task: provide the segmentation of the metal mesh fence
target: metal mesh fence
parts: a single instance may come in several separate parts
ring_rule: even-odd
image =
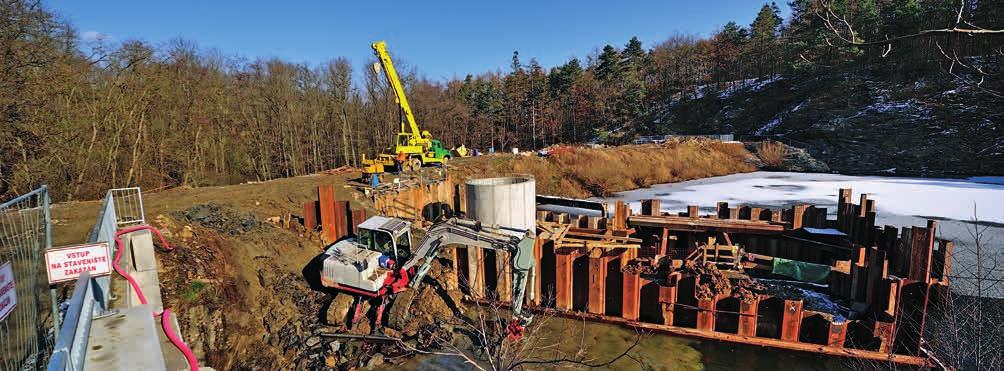
[[[987,230],[987,226],[974,220],[969,227],[971,238],[956,242],[951,269],[950,288],[933,301],[929,311],[930,319],[925,329],[925,340],[946,368],[966,370],[1004,370],[1004,314],[1004,251],[995,250],[989,242],[993,237]]]
[[[51,346],[48,337],[47,317],[51,317],[51,308],[42,307],[39,296],[46,291],[47,285],[40,260],[42,248],[51,247],[51,229],[47,188],[43,187],[0,205],[0,274],[5,286],[0,288],[0,311],[8,311],[7,315],[0,323],[0,370],[25,370],[36,369],[44,364],[47,351]]]
[[[145,219],[141,191],[139,187],[134,187],[130,188],[121,188],[108,190],[114,203],[114,208],[116,216],[116,223],[119,228],[124,227],[145,224]]]

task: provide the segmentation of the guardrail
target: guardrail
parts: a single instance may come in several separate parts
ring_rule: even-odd
[[[83,358],[86,353],[91,324],[94,318],[108,313],[109,288],[111,280],[110,276],[90,278],[82,275],[77,281],[63,322],[59,329],[54,350],[47,367],[48,371],[83,370]],[[107,192],[94,227],[87,242],[109,242],[109,256],[114,256],[116,247],[114,241],[116,232],[120,227],[145,224],[145,216],[142,201],[142,194],[139,187],[111,189]]]
[[[59,331],[59,339],[54,347],[54,351],[49,360],[47,371],[82,370],[84,363],[83,359],[86,353],[91,326],[94,316],[94,312],[97,307],[93,288],[96,284],[95,280],[91,278],[88,272],[84,272],[78,277],[72,298],[66,311],[64,324]]]
[[[118,188],[109,190],[108,192],[114,204],[115,218],[116,224],[118,228],[146,224],[141,191],[139,187],[132,187],[130,188]]]

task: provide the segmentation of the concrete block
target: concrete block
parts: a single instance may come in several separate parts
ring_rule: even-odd
[[[147,230],[142,230],[128,234],[130,250],[132,256],[133,270],[140,272],[143,271],[157,270],[157,262],[151,232]]]
[[[110,316],[97,319],[92,323],[88,347],[85,355],[84,370],[166,370],[166,364],[160,343],[155,318],[151,315],[153,308],[147,304],[129,308],[121,309],[119,313]]]
[[[150,307],[157,311],[163,310],[163,307],[159,282],[158,274],[156,270],[151,270],[147,271],[130,272],[130,275],[136,280],[146,299]],[[137,295],[128,282],[123,282],[126,292],[125,305],[130,308],[142,305]]]

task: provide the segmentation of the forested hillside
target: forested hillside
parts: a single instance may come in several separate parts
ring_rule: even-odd
[[[835,169],[896,167],[930,175],[951,168],[963,173],[1000,173],[1004,143],[1000,131],[1004,85],[1001,74],[1004,29],[1004,3],[999,0],[795,0],[790,19],[780,19],[778,5],[767,4],[749,19],[726,23],[711,37],[680,35],[643,44],[637,37],[556,66],[545,66],[515,51],[509,69],[448,81],[429,80],[420,73],[421,66],[400,67],[418,121],[450,146],[463,145],[480,149],[539,148],[556,143],[629,142],[638,135],[718,133],[765,136],[806,144],[816,154],[836,163]],[[382,77],[366,66],[354,67],[332,49],[330,62],[313,65],[227,56],[188,40],[103,42],[83,41],[75,28],[37,0],[0,0],[0,199],[49,183],[57,200],[92,198],[110,186],[140,185],[147,189],[186,185],[220,184],[298,175],[352,163],[387,146],[399,120],[397,106]]]

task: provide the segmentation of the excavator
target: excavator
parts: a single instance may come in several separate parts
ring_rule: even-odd
[[[385,307],[393,301],[395,294],[420,287],[441,247],[452,245],[466,245],[509,253],[512,276],[512,318],[507,327],[510,336],[518,338],[532,317],[523,311],[522,307],[527,281],[532,279],[535,262],[533,254],[534,236],[532,231],[520,231],[494,226],[484,226],[478,221],[454,217],[444,219],[432,225],[423,239],[416,245],[412,244],[410,222],[401,219],[381,216],[372,216],[359,225],[357,236],[343,239],[327,247],[320,274],[322,285],[353,295],[354,300],[353,323],[362,317],[361,310],[364,301],[378,299],[380,303],[376,311],[376,322],[379,327]]]
[[[452,156],[451,151],[443,145],[441,141],[432,138],[431,133],[420,129],[415,119],[392,60],[387,50],[386,42],[379,41],[371,45],[379,62],[374,64],[374,69],[379,73],[381,68],[394,94],[402,115],[399,132],[396,136],[394,147],[386,149],[389,153],[378,154],[376,158],[368,159],[364,155],[362,161],[364,167],[364,177],[374,174],[384,173],[388,168],[395,168],[399,171],[417,170],[428,164],[445,164]]]

